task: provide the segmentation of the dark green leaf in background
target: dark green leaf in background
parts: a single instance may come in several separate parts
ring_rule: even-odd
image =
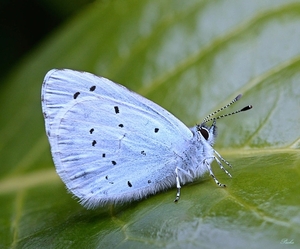
[[[255,1],[195,1],[118,0],[95,2],[82,11],[48,38],[13,70],[0,91],[0,248],[245,248],[296,248],[300,246],[300,110],[300,1],[283,0]],[[98,74],[124,85],[163,106],[189,126],[199,123],[206,115],[227,103],[241,92],[245,96],[228,111],[252,104],[253,110],[230,117],[218,121],[219,133],[215,148],[235,167],[230,171],[234,177],[230,179],[214,164],[215,174],[221,182],[227,184],[227,188],[219,188],[207,174],[193,184],[183,186],[181,199],[178,204],[172,203],[177,189],[172,189],[140,201],[118,207],[109,207],[86,211],[68,193],[55,171],[44,127],[40,101],[40,90],[44,75],[52,68],[70,68]]]

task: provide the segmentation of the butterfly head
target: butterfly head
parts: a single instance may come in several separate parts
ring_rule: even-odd
[[[216,119],[213,119],[213,122],[211,126],[210,127],[205,125],[205,123],[200,123],[202,124],[197,125],[197,130],[206,141],[212,146],[213,146],[215,139],[217,135],[217,132]]]

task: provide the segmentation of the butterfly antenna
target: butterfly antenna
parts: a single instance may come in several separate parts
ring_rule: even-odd
[[[229,116],[236,114],[240,112],[246,111],[251,109],[252,107],[252,105],[245,106],[245,107],[239,110],[227,114],[221,115],[215,118],[211,118],[211,117],[225,109],[232,105],[234,103],[238,101],[242,96],[242,94],[240,94],[236,97],[229,103],[223,107],[205,117],[202,123],[206,123],[214,119],[218,119]]]

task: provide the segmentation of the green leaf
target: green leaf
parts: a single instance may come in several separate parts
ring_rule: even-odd
[[[54,33],[17,67],[7,79],[0,93],[0,201],[0,248],[243,248],[283,248],[288,244],[294,247],[299,246],[300,216],[299,180],[300,170],[300,111],[300,1],[245,1],[195,1],[118,0],[114,1],[95,2]],[[233,165],[231,179],[219,169],[217,163],[213,164],[215,174],[220,181],[227,184],[227,188],[218,188],[208,174],[192,184],[183,186],[179,204],[172,203],[177,189],[172,189],[140,201],[117,207],[108,207],[85,211],[67,192],[62,182],[56,174],[44,128],[40,99],[40,90],[44,75],[52,68],[69,68],[92,72],[120,83],[156,102],[174,114],[190,127],[202,121],[205,116],[227,103],[241,92],[245,96],[228,111],[235,110],[249,104],[253,104],[253,110],[218,121],[219,132],[216,147],[220,154]]]

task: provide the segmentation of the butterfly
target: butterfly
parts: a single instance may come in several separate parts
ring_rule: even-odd
[[[226,174],[231,177],[230,173],[223,167],[222,162],[229,166],[230,165],[213,147],[216,137],[216,119],[251,109],[250,105],[231,113],[212,118],[212,116],[239,100],[242,95],[239,95],[227,105],[207,116],[201,124],[189,128],[169,112],[160,106],[130,90],[105,78],[85,72],[81,72],[68,69],[53,69],[46,74],[42,87],[42,108],[45,121],[46,132],[50,143],[53,160],[58,174],[70,192],[78,198],[80,203],[87,208],[93,208],[110,204],[123,203],[144,198],[166,189],[173,187],[177,188],[175,203],[179,200],[181,186],[188,182],[192,182],[208,171],[218,186],[226,186],[218,181],[214,175],[210,164],[215,160]],[[208,121],[212,121],[212,125],[206,126]]]

